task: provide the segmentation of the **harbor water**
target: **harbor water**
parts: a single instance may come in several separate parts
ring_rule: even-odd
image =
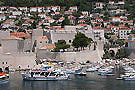
[[[86,77],[76,77],[72,76],[70,80],[62,81],[23,81],[21,77],[21,73],[19,72],[12,72],[14,73],[10,73],[10,78],[9,82],[5,81],[1,81],[0,84],[0,90],[135,90],[135,81],[130,81],[116,80],[117,75],[113,76],[99,76],[96,72],[92,73],[88,73]]]

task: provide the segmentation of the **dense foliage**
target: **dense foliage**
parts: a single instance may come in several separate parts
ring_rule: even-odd
[[[78,6],[79,8],[79,10],[85,10],[89,11],[92,10],[92,2],[90,2],[94,0],[0,0],[2,2],[1,5],[4,6],[25,6],[29,7],[34,6],[54,6],[52,5],[57,6],[55,5],[59,6],[63,6],[67,7],[72,6]]]
[[[70,45],[66,44],[66,41],[64,40],[57,40],[59,41],[55,43],[56,49],[55,47],[55,51],[60,51],[60,49],[64,49],[62,50],[65,51],[65,49],[70,48]]]
[[[86,35],[80,32],[78,32],[75,36],[75,37],[72,43],[73,46],[78,49],[79,48],[81,47],[81,49],[85,49],[83,48],[86,47],[93,41],[92,39],[85,36]]]

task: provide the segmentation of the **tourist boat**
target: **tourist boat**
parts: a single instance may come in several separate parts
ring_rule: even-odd
[[[67,80],[69,78],[69,74],[68,76],[67,74],[63,72],[58,70],[53,70],[55,69],[51,66],[45,65],[47,66],[44,66],[40,69],[35,69],[28,71],[24,73],[22,73],[22,76],[23,80],[40,80],[44,81],[53,80]]]

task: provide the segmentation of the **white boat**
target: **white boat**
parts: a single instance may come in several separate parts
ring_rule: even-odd
[[[86,72],[94,72],[98,70],[96,67],[93,67],[86,69]]]
[[[106,67],[104,68],[100,68],[98,71],[99,76],[100,75],[115,75],[111,73],[114,71],[113,70],[113,69]]]
[[[135,80],[135,75],[129,75],[131,76],[127,76],[123,78],[123,79],[127,81],[128,79],[128,81],[133,80]]]
[[[67,74],[74,74],[75,73],[75,69],[67,69],[65,70]]]
[[[9,78],[9,74],[4,72],[0,72],[0,80],[10,79]]]
[[[37,70],[33,70],[23,73],[22,72],[22,76],[23,80],[40,80],[44,81],[53,80],[67,80],[69,77],[70,76],[65,73],[58,70],[54,70],[52,66],[45,66],[41,69]]]
[[[79,69],[75,70],[75,71],[74,75],[79,76],[86,76],[88,74],[86,73],[82,70],[82,68]]]
[[[131,71],[135,70],[131,67],[129,66],[123,66],[123,70],[124,68],[125,72]]]
[[[129,72],[127,73],[121,74],[119,78],[117,78],[115,78],[119,80],[120,77],[121,80],[135,80],[135,72]]]
[[[78,72],[80,73],[75,73],[76,76],[86,76],[88,74],[84,72]]]
[[[120,78],[123,80],[135,80],[135,73],[127,73],[120,75],[119,79]]]

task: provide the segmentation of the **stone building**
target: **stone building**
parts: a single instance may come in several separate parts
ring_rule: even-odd
[[[1,44],[2,48],[2,52],[5,53],[18,53],[22,51],[23,49],[23,40],[19,38],[13,37],[9,37],[11,38],[2,39]]]
[[[0,43],[1,45],[1,40],[7,38],[11,37],[10,36],[10,32],[8,31],[0,31]]]

